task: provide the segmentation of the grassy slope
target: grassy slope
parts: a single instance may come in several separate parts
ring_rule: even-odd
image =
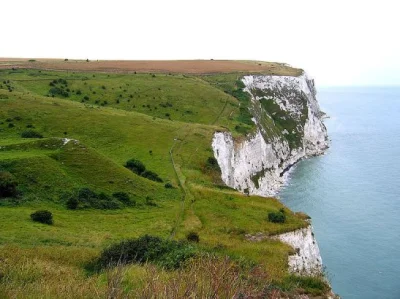
[[[204,170],[205,160],[213,154],[210,145],[213,132],[224,126],[232,129],[241,124],[238,100],[198,77],[159,75],[153,77],[147,74],[128,75],[68,73],[29,70],[14,72],[0,71],[0,168],[11,171],[18,179],[24,196],[18,205],[6,204],[0,208],[0,246],[3,258],[12,260],[16,267],[30,267],[32,258],[39,261],[33,278],[29,278],[30,273],[12,272],[7,286],[0,281],[0,291],[16,294],[29,290],[34,298],[43,292],[64,294],[60,285],[54,285],[46,275],[47,267],[66,267],[65,271],[71,275],[71,284],[78,281],[88,285],[93,280],[100,290],[105,287],[101,277],[83,278],[83,265],[108,244],[124,238],[140,236],[144,233],[181,238],[190,230],[199,231],[202,247],[217,248],[226,254],[259,263],[274,277],[279,280],[286,275],[287,256],[292,249],[277,241],[268,240],[258,243],[244,241],[244,234],[260,232],[274,234],[305,226],[305,222],[288,211],[288,222],[282,226],[265,221],[268,211],[276,211],[283,206],[276,200],[257,197],[246,197],[230,189],[217,187],[221,184],[217,173]],[[62,194],[83,186],[108,193],[126,191],[139,203],[136,207],[113,211],[86,210],[70,211],[65,209]],[[149,169],[158,173],[165,182],[170,182],[178,188],[168,190],[161,184],[139,177],[123,167],[124,162],[131,158],[139,158]],[[82,93],[79,97],[75,94],[67,98],[47,97],[50,82],[58,78],[67,79],[70,90],[80,89]],[[55,226],[31,223],[29,213],[40,208],[51,209],[55,218]],[[28,125],[32,125],[47,138],[39,141],[23,139],[18,136]],[[79,297],[92,296],[91,287],[73,290]],[[94,90],[99,98],[109,100],[106,106],[96,105],[92,95]],[[147,196],[154,198],[157,206],[153,207],[143,204]],[[16,250],[22,258],[14,261],[10,254]],[[14,91],[8,92],[3,82],[8,80]],[[60,139],[65,137],[76,139],[64,145]],[[169,156],[171,148],[176,166],[176,173]],[[27,278],[30,282],[24,287],[18,282]],[[80,98],[89,94],[89,100],[82,103]],[[122,99],[119,104],[114,100],[120,93]],[[168,101],[173,107],[159,106]],[[170,121],[164,114],[170,112]],[[9,270],[0,266],[0,272]],[[9,129],[9,123],[15,126]]]

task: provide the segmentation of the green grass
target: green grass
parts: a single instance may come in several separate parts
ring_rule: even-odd
[[[307,221],[287,210],[287,220],[283,225],[267,222],[268,212],[278,211],[284,206],[274,198],[248,197],[222,185],[218,170],[207,167],[207,159],[213,156],[211,141],[214,132],[230,129],[237,137],[254,129],[240,105],[248,105],[249,97],[243,97],[237,74],[216,75],[196,77],[192,76],[159,74],[154,77],[148,74],[94,74],[30,70],[4,71],[0,74],[0,170],[10,171],[17,179],[20,196],[15,199],[0,199],[0,257],[15,265],[15,271],[6,265],[0,266],[0,295],[21,296],[25,290],[38,299],[42,291],[52,297],[58,292],[65,298],[67,293],[53,286],[59,269],[70,276],[64,283],[79,298],[87,297],[97,288],[104,288],[104,273],[94,277],[85,276],[84,266],[106,246],[124,239],[150,234],[167,238],[184,239],[188,231],[196,231],[200,236],[199,247],[236,259],[258,264],[282,283],[287,275],[287,257],[294,249],[278,241],[270,239],[259,242],[246,241],[245,235],[259,233],[269,236],[306,226]],[[68,210],[65,206],[66,196],[83,187],[110,195],[115,192],[126,192],[137,202],[137,206],[114,210]],[[138,159],[163,179],[164,183],[157,183],[137,175],[123,166],[130,159]],[[59,78],[66,80],[71,93],[67,98],[61,95],[48,98],[49,83]],[[53,212],[54,226],[31,222],[29,215],[40,208]],[[21,138],[21,133],[29,128],[43,135],[43,139]],[[132,277],[144,269],[132,267],[127,270],[126,277]],[[95,103],[97,97],[109,103],[103,106]],[[146,197],[151,197],[155,205],[146,204]],[[164,188],[165,182],[169,182],[176,188]],[[1,280],[1,273],[6,273],[7,280]],[[19,261],[12,255],[16,252],[20,255]],[[80,102],[86,94],[90,100]],[[71,91],[80,89],[81,95]]]

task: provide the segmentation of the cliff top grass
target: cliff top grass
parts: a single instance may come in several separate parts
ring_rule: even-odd
[[[0,71],[0,171],[9,173],[16,178],[18,195],[13,198],[0,198],[0,257],[5,263],[0,264],[0,296],[19,297],[29,294],[33,298],[42,296],[88,298],[107,293],[108,271],[86,276],[85,266],[107,246],[123,240],[148,234],[182,241],[189,232],[195,232],[200,236],[199,249],[221,256],[227,256],[250,265],[259,265],[275,283],[283,285],[287,279],[287,258],[294,250],[288,246],[271,238],[257,243],[247,241],[245,235],[261,232],[266,235],[273,235],[309,225],[302,218],[286,209],[287,221],[283,224],[267,222],[267,214],[285,208],[277,199],[243,195],[222,185],[219,171],[207,163],[212,156],[211,139],[216,130],[235,130],[239,127],[248,127],[240,109],[240,100],[214,83],[222,80],[220,75],[203,76],[175,74],[134,74],[50,71],[42,69],[5,69]],[[67,200],[77,195],[84,187],[106,198],[111,198],[117,192],[124,192],[131,200],[133,204],[110,210],[91,208],[67,209]],[[128,293],[138,287],[138,276],[149,270],[148,266],[131,266],[123,268],[123,288]],[[136,159],[142,162],[148,170],[157,174],[164,182],[156,182],[123,166],[130,159]],[[54,224],[48,225],[32,222],[29,215],[38,209],[52,211]],[[231,90],[236,90],[237,75],[227,74],[223,79]],[[62,283],[53,283],[60,276],[69,278]],[[170,275],[156,269],[157,275]]]

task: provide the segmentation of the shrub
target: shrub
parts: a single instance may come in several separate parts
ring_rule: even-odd
[[[114,209],[119,209],[121,208],[120,203],[116,200],[112,198],[108,195],[104,193],[100,193],[97,195],[98,201],[93,203],[92,202],[92,206],[96,208],[103,209],[111,210]]]
[[[153,199],[154,198],[152,198],[149,196],[147,196],[145,200],[145,204],[149,206],[157,206],[156,202],[155,204]]]
[[[68,209],[75,210],[78,208],[79,204],[79,200],[76,198],[72,197],[68,199],[66,205]]]
[[[51,212],[46,210],[40,210],[31,214],[30,216],[33,221],[51,225],[52,223],[53,225],[53,216]]]
[[[129,169],[135,173],[139,175],[141,175],[146,169],[145,165],[140,161],[136,159],[131,159],[127,161],[125,167]]]
[[[187,240],[191,242],[196,242],[197,244],[200,240],[198,233],[194,232],[189,232],[186,237]]]
[[[169,189],[173,189],[174,188],[172,184],[168,182],[168,183],[165,184],[165,188]]]
[[[218,163],[217,159],[214,157],[208,157],[207,161],[206,162],[206,167],[213,170],[218,170],[220,169]]]
[[[66,202],[66,207],[73,210],[79,208],[86,209],[84,208],[105,209],[109,210],[112,209],[120,209],[122,206],[122,202],[118,200],[118,198],[110,196],[104,193],[97,193],[85,187],[86,188],[82,188],[72,195],[70,195]]]
[[[17,186],[18,184],[14,176],[10,172],[4,171],[0,171],[0,198],[5,197],[15,197],[17,194]]]
[[[168,269],[177,269],[188,259],[195,255],[195,248],[191,245],[186,243],[174,241],[164,240],[158,237],[146,235],[139,238],[124,240],[103,250],[99,258],[95,262],[98,269],[106,268],[111,266],[115,266],[119,264],[142,263],[153,262]]]
[[[112,196],[121,202],[127,205],[131,204],[131,200],[129,194],[128,194],[124,192],[116,192],[112,194]]]
[[[286,221],[286,217],[284,213],[280,211],[278,212],[272,212],[268,213],[268,220],[269,222],[278,223],[284,223]]]
[[[36,131],[32,130],[26,130],[22,132],[21,135],[22,138],[43,138],[43,135]]]
[[[154,171],[145,170],[141,175],[141,176],[153,181],[159,182],[163,182],[163,180],[159,177],[157,173],[153,172]]]
[[[51,87],[49,91],[49,95],[53,96],[57,96],[57,95],[65,97],[69,97],[69,93],[65,90],[62,88],[56,87]],[[51,82],[50,84],[52,84]],[[54,86],[54,82],[53,85]]]
[[[12,123],[9,123],[8,126],[8,128],[12,128],[16,126]]]

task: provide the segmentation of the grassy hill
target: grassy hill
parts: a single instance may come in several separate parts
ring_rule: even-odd
[[[196,74],[140,73],[113,73],[62,71],[12,68],[0,70],[0,171],[10,173],[18,184],[16,196],[0,197],[0,297],[24,298],[94,298],[108,296],[116,289],[120,297],[145,297],[150,287],[148,277],[161,277],[157,286],[170,285],[176,277],[191,279],[190,268],[213,266],[207,262],[213,259],[230,269],[222,260],[227,256],[238,269],[236,277],[240,282],[269,288],[269,292],[293,294],[301,290],[314,294],[322,293],[326,286],[318,279],[311,280],[295,278],[287,272],[287,258],[294,250],[279,241],[268,239],[258,242],[247,241],[245,234],[273,235],[307,226],[302,216],[292,213],[274,198],[248,197],[222,185],[218,168],[212,162],[211,138],[216,130],[229,130],[238,136],[253,129],[246,107],[246,99],[242,97],[237,82],[241,73]],[[183,269],[168,271],[150,264],[125,266],[118,270],[106,270],[94,273],[87,271],[86,265],[106,247],[125,239],[139,237],[147,234],[175,240],[183,240],[189,232],[198,233],[200,240],[195,249],[209,257]],[[88,189],[95,195],[97,201],[114,206],[110,209],[96,203],[73,210],[67,208],[67,200]],[[139,159],[149,171],[158,175],[162,182],[153,181],[124,167],[129,159]],[[49,225],[33,222],[28,215],[41,208],[53,212],[54,224]],[[282,224],[267,222],[268,212],[276,212],[283,208],[288,221]],[[115,195],[120,191],[130,197],[129,205],[119,201]],[[254,267],[267,274],[263,279],[253,273]],[[297,70],[281,66],[284,73]],[[116,288],[109,286],[117,282]]]

